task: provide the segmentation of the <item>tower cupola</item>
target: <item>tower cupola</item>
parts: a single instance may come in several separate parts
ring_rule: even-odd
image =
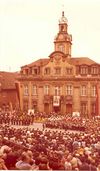
[[[67,19],[64,14],[64,11],[62,11],[62,15],[59,21],[59,31],[54,41],[55,48],[54,46],[56,52],[57,51],[62,51],[67,57],[71,57],[71,49],[72,41],[72,37],[69,33],[68,35],[68,23]]]

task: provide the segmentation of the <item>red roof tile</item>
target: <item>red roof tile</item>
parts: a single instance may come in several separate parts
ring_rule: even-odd
[[[48,63],[50,59],[48,58],[44,58],[46,59],[40,59],[27,65],[20,67],[22,68],[26,67],[24,68],[29,67],[38,66],[42,66]]]
[[[16,78],[18,75],[18,74],[16,71],[15,73],[11,72],[2,72],[1,70],[0,75],[0,79],[1,89],[15,89],[15,84]]]
[[[75,65],[79,65],[86,64],[86,65],[99,64],[97,63],[91,59],[87,57],[70,57],[72,58],[68,59],[68,62],[71,64]],[[51,59],[47,58],[43,58],[45,59],[40,59],[29,64],[21,67],[22,68],[30,67],[37,66],[42,66],[46,65],[49,61]]]
[[[79,65],[86,64],[86,65],[99,64],[89,58],[87,57],[83,57],[75,58],[77,57],[73,58],[75,57],[68,59],[69,62],[74,65]]]

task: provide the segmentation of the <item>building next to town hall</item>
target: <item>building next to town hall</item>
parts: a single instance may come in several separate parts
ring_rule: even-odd
[[[0,110],[2,109],[6,110],[9,109],[7,110],[11,109],[9,110],[18,109],[19,107],[19,102],[18,95],[16,90],[16,86],[15,81],[16,83],[16,78],[18,75],[18,73],[16,72],[10,72],[0,71]]]
[[[68,34],[68,23],[66,17],[64,16],[64,12],[62,12],[62,15],[59,21],[59,30],[55,39],[54,40],[54,51],[46,58],[35,61],[27,65],[21,67],[20,74],[18,78],[19,94],[20,106],[22,110],[34,109],[36,111],[49,113],[53,111],[58,113],[65,114],[70,114],[74,112],[79,112],[81,116],[86,117],[90,117],[96,115],[100,115],[100,65],[87,57],[82,57],[76,58],[71,56],[72,39],[72,35]]]

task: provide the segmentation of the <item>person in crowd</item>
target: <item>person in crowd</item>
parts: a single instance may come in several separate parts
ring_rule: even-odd
[[[23,152],[19,161],[15,164],[16,168],[16,169],[21,170],[32,170],[32,167],[30,163],[30,158],[28,154],[26,153],[28,152]]]
[[[3,154],[4,153],[0,152],[0,170],[8,170],[6,164],[5,166],[5,162],[3,158]]]

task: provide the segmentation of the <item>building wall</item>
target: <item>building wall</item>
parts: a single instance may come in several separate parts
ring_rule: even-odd
[[[13,109],[19,106],[19,103],[17,95],[16,89],[14,90],[1,90],[0,95],[0,106],[1,108],[4,104],[4,106],[10,105],[9,106],[11,105]]]
[[[98,112],[99,115],[100,111],[99,105],[100,101],[100,95],[98,97],[98,105],[97,103],[96,96],[94,97],[91,96],[91,86],[93,85],[93,81],[87,81],[86,83],[86,80],[82,81],[78,81],[80,82],[73,80],[74,81],[56,80],[56,81],[47,79],[49,80],[47,81],[38,81],[36,82],[37,88],[37,95],[32,95],[32,88],[33,82],[35,85],[35,82],[32,81],[22,82],[23,85],[21,89],[21,102],[20,104],[23,111],[24,107],[24,103],[28,104],[27,105],[27,109],[31,109],[35,107],[32,106],[36,105],[36,110],[40,112],[46,112],[48,113],[54,111],[53,100],[54,95],[54,90],[55,86],[60,86],[62,90],[61,89],[60,100],[59,113],[65,114],[69,111],[67,110],[74,112],[80,112],[81,116],[86,117],[91,117],[92,109],[92,103],[96,103]],[[70,96],[66,95],[66,85],[68,84],[72,84],[73,88],[73,92],[72,96]],[[85,96],[81,96],[81,86],[84,84],[88,85],[87,86],[87,95]],[[28,96],[24,96],[22,92],[24,92],[24,84],[26,84],[27,82],[29,89],[29,94]],[[84,114],[81,113],[81,103],[86,103],[86,110]],[[45,85],[49,85],[50,89],[49,90],[49,94],[47,95],[44,94],[44,87]],[[98,93],[99,95],[100,90],[100,86],[99,86]],[[100,85],[100,83],[98,84]]]

